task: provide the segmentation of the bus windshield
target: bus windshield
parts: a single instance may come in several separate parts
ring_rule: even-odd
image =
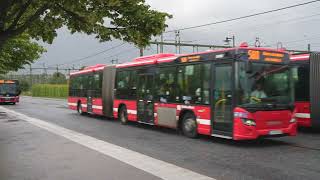
[[[247,70],[245,62],[240,62],[238,68],[239,66],[239,84],[238,88],[239,94],[238,105],[246,108],[252,107],[256,107],[256,108],[268,106],[275,107],[278,105],[286,105],[284,106],[292,105],[293,101],[293,87],[291,87],[290,78],[290,70],[289,66],[284,65],[280,65],[259,63],[252,63],[249,71]]]
[[[1,83],[0,86],[0,95],[5,95],[9,94],[10,95],[14,95],[18,94],[18,91],[17,84],[13,83]]]

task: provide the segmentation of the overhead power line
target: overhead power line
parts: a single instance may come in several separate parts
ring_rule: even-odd
[[[276,12],[293,8],[310,4],[315,3],[320,1],[320,0],[312,0],[314,1],[310,1],[293,5],[281,8],[271,10],[258,13],[248,15],[234,18],[229,19],[205,24],[193,26],[182,28],[179,29],[166,31],[165,33],[173,32],[177,31],[186,30],[198,28],[213,25],[220,24],[233,21],[244,19],[257,16],[266,14]]]
[[[85,57],[76,59],[65,63],[61,64],[50,65],[49,67],[55,66],[60,65],[58,66],[70,64],[77,62],[77,63],[93,57],[104,53],[119,47],[123,46],[123,45],[127,43],[124,43],[126,42],[122,43],[118,45],[112,47],[96,53],[86,56]]]

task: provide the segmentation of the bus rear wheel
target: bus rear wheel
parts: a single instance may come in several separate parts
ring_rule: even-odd
[[[78,103],[77,110],[78,114],[83,115],[84,114],[82,110],[82,106],[81,103]]]
[[[197,128],[197,124],[195,116],[191,113],[188,113],[184,115],[182,121],[182,131],[184,135],[190,138],[196,138],[198,135]]]
[[[127,124],[128,121],[127,110],[125,106],[122,106],[119,111],[119,117],[120,123],[124,125]]]

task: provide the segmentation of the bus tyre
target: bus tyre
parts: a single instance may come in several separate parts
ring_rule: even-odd
[[[120,123],[124,125],[127,124],[128,120],[127,110],[125,106],[124,106],[120,108],[119,113],[119,117]]]
[[[182,131],[184,135],[190,138],[196,138],[198,135],[197,128],[197,124],[196,119],[194,115],[190,113],[188,113],[184,115],[182,121]]]
[[[81,103],[78,103],[77,110],[78,114],[83,115],[84,114],[82,110],[82,106]]]

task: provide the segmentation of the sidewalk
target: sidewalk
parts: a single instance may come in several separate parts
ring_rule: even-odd
[[[14,117],[0,111],[0,179],[7,180],[42,180],[46,179],[59,180],[77,180],[82,179],[87,180],[106,179],[110,180],[127,179],[134,179],[138,180],[149,179],[158,179],[158,178],[112,158],[91,150],[85,147],[32,125],[25,121]]]

